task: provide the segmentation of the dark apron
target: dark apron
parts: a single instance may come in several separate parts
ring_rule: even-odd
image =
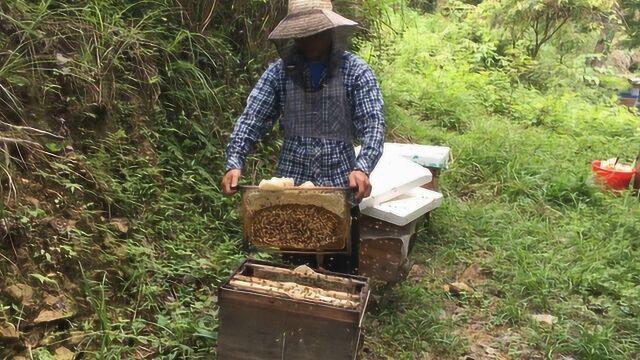
[[[303,80],[294,81],[291,76],[302,76],[298,74],[287,75],[286,88],[286,98],[283,116],[280,121],[283,127],[285,138],[301,137],[336,140],[351,144],[352,138],[352,124],[351,109],[347,98],[342,71],[337,71],[328,80],[320,85],[319,89],[309,90],[304,88]]]
[[[353,137],[351,108],[346,93],[342,71],[338,70],[327,81],[320,85],[320,89],[306,90],[300,73],[292,75],[287,74],[286,87],[286,96],[283,116],[280,121],[284,131],[284,138],[300,137],[335,140],[351,144]],[[313,255],[284,255],[285,261],[298,265],[305,264],[315,267],[321,266],[328,270],[344,273],[357,273],[358,258],[359,227],[358,223],[359,207],[352,208],[351,255],[331,255],[320,257]],[[308,166],[317,168],[322,158],[321,151],[313,153]],[[295,81],[291,76],[301,76]],[[322,263],[318,264],[319,259]]]

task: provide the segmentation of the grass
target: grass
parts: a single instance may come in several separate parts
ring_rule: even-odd
[[[65,329],[47,329],[47,340],[66,345],[70,330],[85,334],[74,350],[87,358],[210,358],[215,352],[217,333],[216,285],[247,255],[242,250],[236,198],[222,198],[217,185],[223,170],[224,144],[252,83],[272,54],[264,44],[264,28],[274,25],[250,19],[273,19],[279,8],[238,1],[218,4],[206,32],[203,9],[189,18],[170,1],[41,3],[12,0],[1,15],[16,32],[0,34],[0,103],[2,120],[72,134],[63,141],[37,139],[22,133],[13,135],[43,142],[51,154],[34,157],[25,155],[10,168],[18,192],[2,209],[8,224],[16,223],[0,241],[0,287],[24,282],[36,288],[36,298],[64,294],[79,301],[77,314]],[[423,230],[413,256],[418,265],[408,280],[389,290],[365,322],[365,359],[456,359],[465,355],[481,358],[502,355],[514,358],[630,359],[640,357],[640,289],[638,199],[629,191],[618,196],[601,192],[589,185],[589,160],[617,156],[630,161],[639,149],[638,117],[613,103],[612,96],[619,79],[609,77],[598,87],[587,81],[580,56],[561,66],[542,52],[540,63],[521,61],[501,52],[499,42],[463,16],[417,15],[403,7],[403,17],[396,17],[383,2],[371,1],[361,11],[372,29],[386,29],[387,18],[397,30],[383,37],[357,40],[359,51],[377,70],[386,100],[388,136],[399,140],[451,146],[454,158],[441,183],[446,201]],[[249,160],[245,182],[270,176],[280,142],[272,134]],[[36,316],[39,306],[24,309],[2,297],[0,323],[22,324]],[[476,291],[458,297],[443,291],[443,285],[458,280],[468,282]],[[29,354],[36,359],[50,359],[55,348],[42,343]],[[18,354],[30,356],[22,347],[0,348],[0,357]],[[557,319],[553,326],[534,321],[534,314],[551,314]]]
[[[462,25],[437,16],[419,18],[407,28],[392,50],[395,55],[379,71],[387,101],[388,123],[394,137],[420,143],[450,145],[454,158],[450,169],[442,174],[441,183],[446,201],[434,214],[414,253],[421,275],[392,289],[387,306],[369,318],[368,329],[373,340],[367,342],[367,359],[454,359],[464,355],[480,358],[499,355],[509,358],[526,359],[571,357],[582,359],[628,359],[640,357],[640,296],[638,199],[632,191],[616,195],[601,192],[589,183],[591,160],[616,156],[631,162],[640,148],[638,118],[609,102],[606,92],[595,102],[579,95],[593,91],[580,82],[567,82],[539,92],[523,84],[513,84],[504,72],[498,69],[477,70],[477,63],[462,51],[470,32]],[[461,279],[473,285],[475,292],[457,298],[445,292],[441,286]],[[556,318],[553,325],[535,321],[531,315],[550,314]],[[470,277],[465,272],[470,266],[480,268],[480,273]]]
[[[171,0],[42,2],[11,0],[0,5],[0,119],[9,124],[30,126],[63,135],[64,140],[37,137],[29,132],[2,134],[41,143],[48,153],[35,156],[29,147],[10,147],[13,160],[0,179],[3,200],[2,215],[8,225],[0,243],[0,290],[14,284],[27,284],[35,288],[34,305],[24,310],[0,291],[0,326],[30,322],[44,307],[44,297],[66,295],[78,302],[78,311],[62,331],[46,329],[47,342],[31,344],[32,352],[21,342],[0,347],[0,358],[19,355],[48,360],[58,344],[68,345],[81,357],[106,359],[139,358],[209,358],[215,354],[217,335],[216,285],[247,255],[242,248],[236,198],[224,198],[217,185],[224,171],[224,149],[235,118],[242,110],[248,92],[268,61],[277,55],[265,37],[285,9],[285,1],[203,1],[200,8]],[[279,144],[273,134],[247,162],[244,181],[249,182],[270,175]],[[375,28],[378,14],[386,9],[379,1],[370,1],[363,11],[346,0],[336,4]],[[79,344],[68,344],[68,331],[79,331],[85,335]]]

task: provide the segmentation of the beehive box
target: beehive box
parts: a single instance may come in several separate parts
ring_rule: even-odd
[[[241,187],[241,211],[245,241],[257,248],[271,250],[286,253],[313,253],[322,254],[350,252],[351,227],[350,200],[351,193],[349,189],[335,188],[318,188],[306,189],[294,188],[277,191],[266,191],[254,186]]]
[[[369,285],[366,278],[300,268],[254,260],[247,260],[239,268],[219,289],[218,296],[220,324],[218,338],[218,360],[276,360],[356,359],[361,337],[361,326],[369,295]]]
[[[417,219],[404,226],[398,226],[367,216],[361,216],[360,223],[359,265],[358,270],[360,275],[391,283],[399,282],[406,277],[410,263],[408,256],[417,236],[417,231],[423,219]]]

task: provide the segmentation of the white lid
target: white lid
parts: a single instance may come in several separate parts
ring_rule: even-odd
[[[416,187],[429,183],[432,179],[432,175],[429,170],[403,157],[385,153],[381,157],[373,172],[370,175],[370,180],[372,187],[372,191],[370,196],[362,200],[360,204],[360,209],[364,209],[377,205],[394,198]]]
[[[403,226],[417,219],[425,214],[441,205],[443,197],[441,193],[418,187],[417,187],[395,198],[375,206],[361,210],[363,214],[382,220],[398,226]]]
[[[384,153],[401,156],[406,158],[420,165],[443,169],[447,168],[450,155],[450,147],[413,144],[389,143],[384,143]]]

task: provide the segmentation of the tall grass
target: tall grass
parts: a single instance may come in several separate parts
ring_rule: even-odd
[[[276,55],[266,36],[286,10],[286,1],[226,1],[120,0],[71,2],[10,0],[0,5],[0,120],[10,124],[42,129],[64,138],[20,134],[22,138],[44,144],[48,158],[25,156],[20,168],[10,169],[10,176],[24,180],[17,184],[18,195],[5,214],[18,225],[13,231],[11,243],[0,242],[2,254],[36,274],[52,274],[69,296],[86,300],[69,329],[86,333],[86,337],[75,349],[79,356],[113,359],[138,357],[198,359],[214,357],[217,333],[216,286],[243,258],[236,198],[223,198],[217,186],[224,170],[224,149],[234,120],[241,111],[251,86]],[[245,181],[254,181],[271,173],[280,141],[272,134],[247,162]],[[374,1],[336,1],[337,8],[372,28],[380,28],[375,15],[386,12],[385,4]],[[0,286],[24,280],[9,263],[0,262],[1,277]],[[52,233],[47,219],[71,220],[61,233]],[[2,307],[0,318],[16,323],[20,318]],[[44,345],[32,355],[43,359],[52,356]],[[12,355],[11,349],[0,349],[0,357]],[[56,341],[64,342],[65,334],[54,334]]]
[[[556,71],[552,86],[537,87],[519,78],[549,64],[533,63],[521,70],[508,58],[488,65],[483,54],[499,52],[490,38],[479,39],[468,21],[440,16],[416,17],[407,12],[402,20],[407,29],[394,43],[392,59],[378,69],[386,99],[387,121],[394,137],[415,142],[451,146],[454,160],[441,179],[446,202],[436,213],[415,254],[426,275],[397,287],[391,296],[403,303],[398,312],[383,311],[376,316],[370,352],[386,358],[454,358],[465,354],[480,355],[472,349],[487,346],[510,358],[530,358],[631,359],[639,355],[640,307],[638,255],[638,198],[632,191],[616,195],[602,192],[591,183],[590,160],[619,156],[623,161],[631,162],[638,152],[640,121],[637,116],[611,101],[612,91],[566,75],[583,71],[584,62],[576,61],[576,69]],[[465,267],[475,263],[485,271],[475,293],[461,298],[449,297],[440,286],[459,279]],[[551,314],[558,319],[551,328],[533,320],[533,314]],[[417,327],[411,324],[418,311],[426,322]],[[427,328],[430,339],[415,342]],[[412,337],[399,335],[410,328]]]

